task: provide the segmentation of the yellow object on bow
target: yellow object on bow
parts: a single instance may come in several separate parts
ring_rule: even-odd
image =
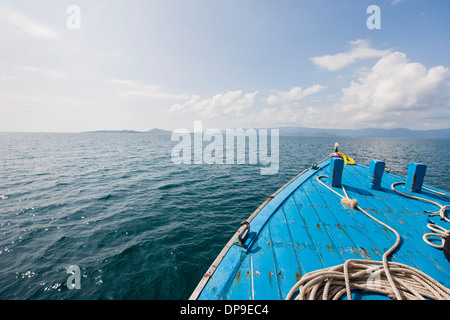
[[[336,153],[341,157],[342,157],[345,163],[346,164],[351,165],[355,165],[355,160],[352,158],[348,157],[344,154],[340,153]]]

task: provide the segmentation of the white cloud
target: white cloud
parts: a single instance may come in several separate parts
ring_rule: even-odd
[[[346,123],[359,124],[371,124],[386,125],[389,121],[392,125],[397,124],[408,127],[407,121],[408,117],[420,122],[432,117],[434,113],[444,105],[448,105],[449,101],[445,90],[441,90],[448,82],[450,78],[450,70],[442,65],[428,69],[422,64],[409,62],[405,54],[400,52],[393,52],[379,60],[372,69],[356,81],[352,81],[349,87],[342,89],[343,95],[338,104],[334,106],[335,119],[341,120],[345,119]]]
[[[393,0],[392,3],[392,5],[397,5],[399,3],[405,1],[403,0]]]
[[[270,95],[267,99],[267,104],[274,105],[280,103],[284,103],[292,101],[298,101],[303,99],[310,95],[317,93],[325,89],[327,87],[317,84],[304,90],[302,87],[294,87],[288,91],[278,91],[274,94]]]
[[[221,115],[234,114],[239,116],[242,115],[244,110],[254,106],[255,98],[259,91],[243,94],[242,90],[237,90],[235,91],[230,91],[224,94],[218,94],[210,98],[203,99],[199,96],[195,95],[189,100],[181,104],[172,105],[168,110],[169,113],[178,114],[193,112],[208,117],[212,117]]]
[[[321,112],[319,107],[294,108],[288,104],[280,107],[274,107],[264,108],[261,112],[249,114],[245,121],[246,121],[245,125],[259,127],[257,126],[268,127],[295,126],[304,126],[313,127],[320,126]]]
[[[289,102],[300,99],[309,94],[320,92],[325,87],[318,85],[303,90],[297,87],[285,92],[277,92],[266,99],[268,103],[276,106],[263,108],[260,112],[251,113],[246,116],[244,125],[255,126],[299,126],[329,128],[360,128],[373,127],[392,128],[396,127],[419,128],[425,128],[448,127],[448,121],[450,117],[450,70],[443,66],[428,68],[420,63],[409,61],[405,53],[397,52],[392,52],[381,57],[372,68],[360,69],[358,78],[352,81],[349,86],[342,89],[342,95],[336,104],[329,106],[315,106],[301,107]]]
[[[169,100],[180,100],[187,99],[190,97],[184,94],[170,93],[164,92],[163,88],[159,86],[153,85],[145,85],[138,83],[134,81],[121,79],[113,79],[109,82],[119,85],[121,89],[118,93],[118,95],[124,98],[135,98],[146,99]]]
[[[45,78],[58,78],[62,79],[63,78],[67,78],[66,74],[63,72],[59,70],[51,69],[46,69],[28,66],[24,66],[20,65],[15,67],[17,70],[35,74]]]
[[[58,38],[59,34],[51,28],[24,15],[14,11],[4,8],[0,8],[0,18],[3,18],[13,28],[18,32],[28,34],[38,38],[44,39],[46,40]]]
[[[234,124],[240,126],[270,126],[293,125],[308,125],[308,121],[317,119],[319,113],[315,107],[299,107],[295,102],[321,91],[327,87],[316,84],[305,89],[298,87],[294,87],[287,91],[271,91],[258,101],[264,103],[261,105],[256,104],[256,96],[261,93],[257,91],[245,93],[241,90],[230,91],[223,94],[218,94],[208,98],[202,98],[197,95],[192,96],[187,102],[172,105],[167,111],[174,115],[185,115],[190,113],[217,120],[223,123],[224,119],[228,125]],[[271,107],[263,107],[266,103]]]
[[[369,47],[369,41],[360,39],[355,41],[351,41],[350,43],[352,47],[349,51],[343,53],[339,53],[334,55],[327,55],[316,57],[311,58],[311,61],[318,66],[326,69],[330,71],[333,71],[341,69],[359,60],[370,58],[379,58],[387,55],[392,52],[389,50],[380,50],[374,49]]]

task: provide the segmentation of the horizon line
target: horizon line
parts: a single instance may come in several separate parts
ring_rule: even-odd
[[[428,129],[413,129],[401,127],[392,128],[370,127],[360,128],[356,129],[340,128],[325,128],[315,127],[293,126],[281,126],[277,127],[245,127],[227,128],[235,130],[240,129],[286,129],[284,128],[301,129],[320,130],[331,131],[335,130],[340,131],[349,131],[372,130],[383,130],[387,131],[398,130],[419,131],[423,132],[430,131],[435,131],[450,130],[450,127],[446,128]],[[179,128],[172,130],[157,128],[153,128],[146,131],[131,129],[99,129],[80,131],[0,131],[0,133],[62,133],[66,134],[89,133],[99,133],[103,132],[120,133],[150,133],[154,130],[158,130],[168,132],[173,132]],[[224,131],[228,129],[219,129],[217,130]],[[203,132],[209,129],[207,129],[202,131]],[[212,129],[217,129],[215,128],[209,128]]]

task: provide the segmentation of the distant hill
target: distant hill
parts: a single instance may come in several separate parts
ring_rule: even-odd
[[[337,137],[381,137],[390,138],[388,137],[397,138],[427,138],[450,139],[450,128],[444,129],[420,130],[412,130],[403,128],[387,129],[370,128],[364,129],[323,129],[317,128],[295,127],[280,127],[280,136],[296,136]]]
[[[318,137],[372,137],[395,138],[418,138],[441,139],[450,139],[450,128],[444,129],[418,130],[413,130],[404,128],[386,129],[373,128],[359,129],[327,129],[300,127],[279,127],[280,136],[295,136]],[[108,130],[90,131],[84,133],[146,133],[156,135],[171,135],[172,131],[155,128],[145,132],[132,130]]]
[[[160,135],[165,135],[172,134],[172,131],[162,130],[164,129],[153,128],[155,129],[152,129],[146,132],[148,133]]]
[[[87,131],[82,133],[141,133],[140,131],[130,130],[97,130],[95,131]]]
[[[169,131],[155,128],[148,131],[125,130],[100,130],[81,132],[84,133],[134,133],[138,134],[147,133],[161,135],[165,135],[173,133],[171,132],[173,131]]]

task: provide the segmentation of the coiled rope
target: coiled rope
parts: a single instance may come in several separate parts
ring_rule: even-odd
[[[432,231],[434,231],[434,233],[425,233],[423,236],[423,240],[429,245],[437,249],[443,249],[445,244],[446,238],[450,236],[450,230],[446,230],[446,229],[438,225],[434,224],[428,224],[427,227]],[[441,238],[441,245],[437,245],[433,243],[428,240],[429,237],[436,237]]]
[[[342,187],[345,197],[323,183],[320,179],[327,176],[318,176],[317,181],[339,196],[343,203],[362,212],[367,216],[392,232],[396,235],[396,243],[383,254],[382,261],[349,259],[344,264],[307,273],[295,284],[286,296],[286,300],[290,300],[298,290],[297,300],[311,299],[336,300],[346,293],[347,299],[351,300],[351,290],[356,289],[383,294],[393,299],[401,300],[406,299],[425,299],[446,300],[450,299],[450,290],[435,280],[419,270],[403,264],[388,261],[388,257],[397,249],[401,241],[399,233],[393,228],[372,216],[365,210],[359,206],[356,199],[350,199],[344,187]]]
[[[433,223],[426,225],[432,231],[435,233],[425,233],[423,236],[423,240],[429,245],[437,249],[443,249],[446,238],[450,236],[450,230],[446,230],[446,229]],[[442,205],[438,202],[416,196],[402,192],[396,189],[394,187],[401,184],[405,184],[405,182],[396,182],[391,185],[391,189],[392,189],[397,193],[410,198],[430,203],[439,207],[440,208],[437,212],[429,211],[425,211],[425,213],[429,213],[429,216],[435,216],[439,215],[443,221],[444,220],[450,222],[449,218],[445,216],[446,211],[450,206],[450,205]],[[441,238],[441,245],[437,245],[433,243],[428,240],[429,237],[437,237]],[[422,189],[444,196],[450,197],[450,195],[437,191],[424,187]]]

